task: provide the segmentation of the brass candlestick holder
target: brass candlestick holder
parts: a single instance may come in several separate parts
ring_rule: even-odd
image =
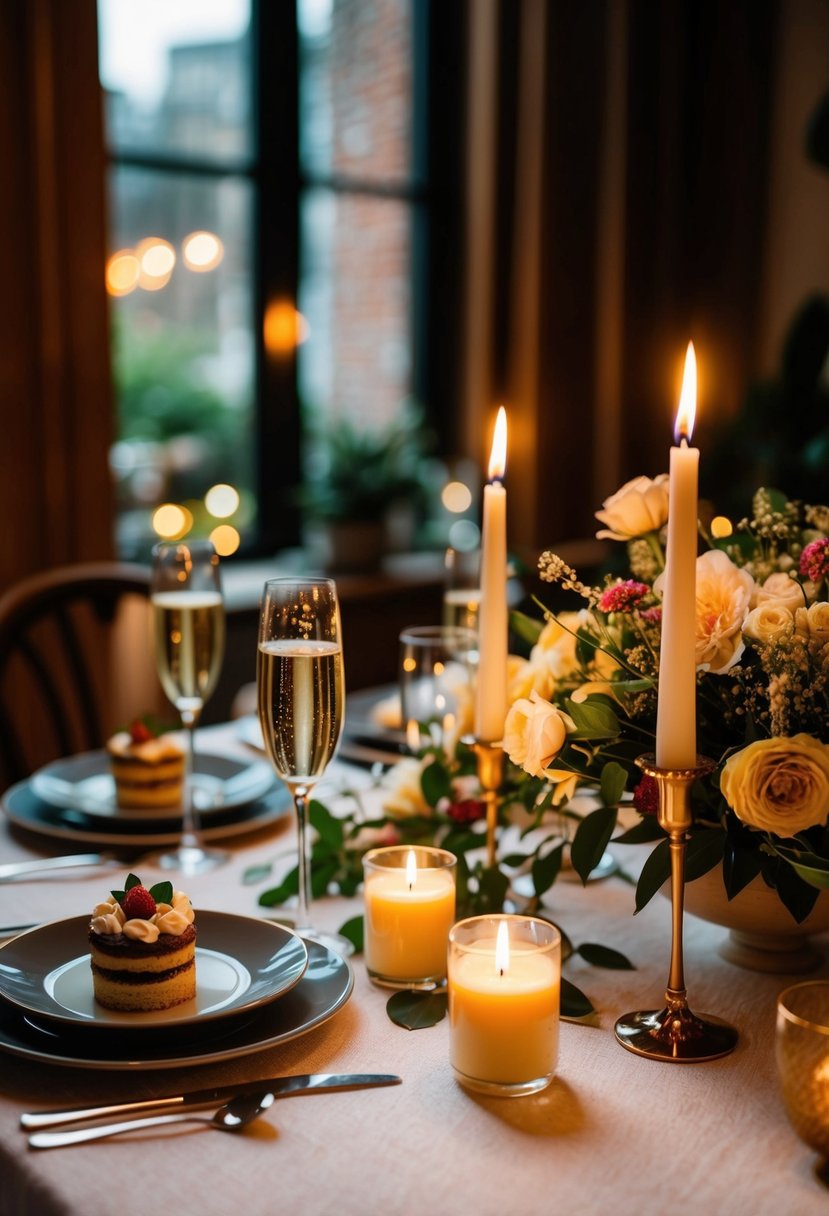
[[[502,741],[490,742],[468,737],[464,740],[476,754],[478,779],[486,809],[487,861],[489,868],[496,864],[496,847],[498,792],[503,781],[504,765],[504,755]]]
[[[686,995],[683,961],[683,930],[685,859],[688,832],[692,824],[690,793],[694,781],[715,768],[710,760],[699,757],[696,768],[672,769],[656,767],[653,756],[638,757],[636,762],[645,774],[657,780],[659,800],[658,821],[668,834],[671,862],[672,942],[669,977],[665,995],[665,1007],[660,1010],[628,1013],[618,1020],[615,1027],[616,1038],[625,1048],[639,1055],[674,1062],[697,1062],[719,1058],[732,1052],[738,1040],[738,1030],[722,1020],[706,1015],[696,1015],[689,1008]]]

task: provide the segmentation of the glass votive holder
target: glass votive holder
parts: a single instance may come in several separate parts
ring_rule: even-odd
[[[400,633],[400,684],[402,719],[410,747],[417,751],[423,735],[427,741],[450,749],[459,736],[471,728],[474,697],[474,681],[478,655],[478,636],[470,629],[430,625],[409,627]]]
[[[778,996],[775,1049],[778,1080],[787,1115],[797,1135],[826,1161],[829,1157],[829,980],[816,980],[794,984]]]
[[[538,918],[508,915],[489,915],[462,920],[454,926],[449,936],[448,989],[450,1032],[450,1059],[457,1081],[472,1091],[500,1096],[522,1096],[545,1088],[554,1076],[558,1052],[561,964],[561,937],[555,926]]]
[[[399,989],[431,989],[443,984],[446,978],[448,936],[455,919],[457,857],[446,850],[432,847],[402,845],[372,849],[363,857],[365,915],[364,956],[369,977],[378,986]]]

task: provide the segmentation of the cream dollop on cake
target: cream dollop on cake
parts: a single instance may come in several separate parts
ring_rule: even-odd
[[[124,809],[149,808],[172,808],[180,806],[185,768],[185,752],[173,735],[164,733],[156,737],[141,721],[135,721],[129,730],[120,731],[109,739],[106,746],[114,780],[118,806]]]
[[[159,883],[147,890],[135,875],[129,874],[123,892],[112,892],[111,898],[98,904],[93,910],[88,932],[95,999],[109,1009],[140,1012],[166,1009],[193,998],[196,990],[195,951],[196,933],[194,912],[189,898],[184,892],[174,891],[170,882]]]

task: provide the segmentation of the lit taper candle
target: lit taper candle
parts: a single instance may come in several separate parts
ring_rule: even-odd
[[[658,767],[676,769],[693,768],[696,763],[696,572],[698,521],[698,476],[699,450],[689,446],[696,414],[697,372],[693,343],[689,342],[675,429],[676,445],[670,449],[670,467],[668,531],[663,603],[657,720],[656,762]]]
[[[476,694],[475,735],[481,742],[496,742],[502,739],[507,706],[507,663],[508,641],[506,518],[506,492],[502,482],[505,473],[507,438],[506,412],[501,405],[496,419],[488,471],[489,484],[484,488],[483,507],[479,644],[479,663]]]

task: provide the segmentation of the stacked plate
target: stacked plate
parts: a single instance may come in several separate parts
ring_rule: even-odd
[[[81,916],[46,924],[16,937],[0,948],[0,1049],[40,1062],[98,1069],[172,1068],[231,1059],[263,1050],[293,1039],[328,1020],[347,1002],[353,987],[353,974],[347,961],[317,943],[307,942],[278,924],[230,914],[198,910],[196,960],[197,996],[169,1010],[147,1013],[124,1013],[105,1009],[95,1002],[89,956],[85,950],[89,916]]]
[[[9,819],[21,827],[54,838],[103,845],[142,849],[177,844],[181,830],[181,814],[163,808],[118,809],[106,751],[101,750],[58,760],[6,791],[0,804]],[[292,807],[288,789],[276,780],[271,766],[265,761],[245,762],[222,756],[196,752],[193,782],[202,836],[207,840],[253,832],[286,815]]]

